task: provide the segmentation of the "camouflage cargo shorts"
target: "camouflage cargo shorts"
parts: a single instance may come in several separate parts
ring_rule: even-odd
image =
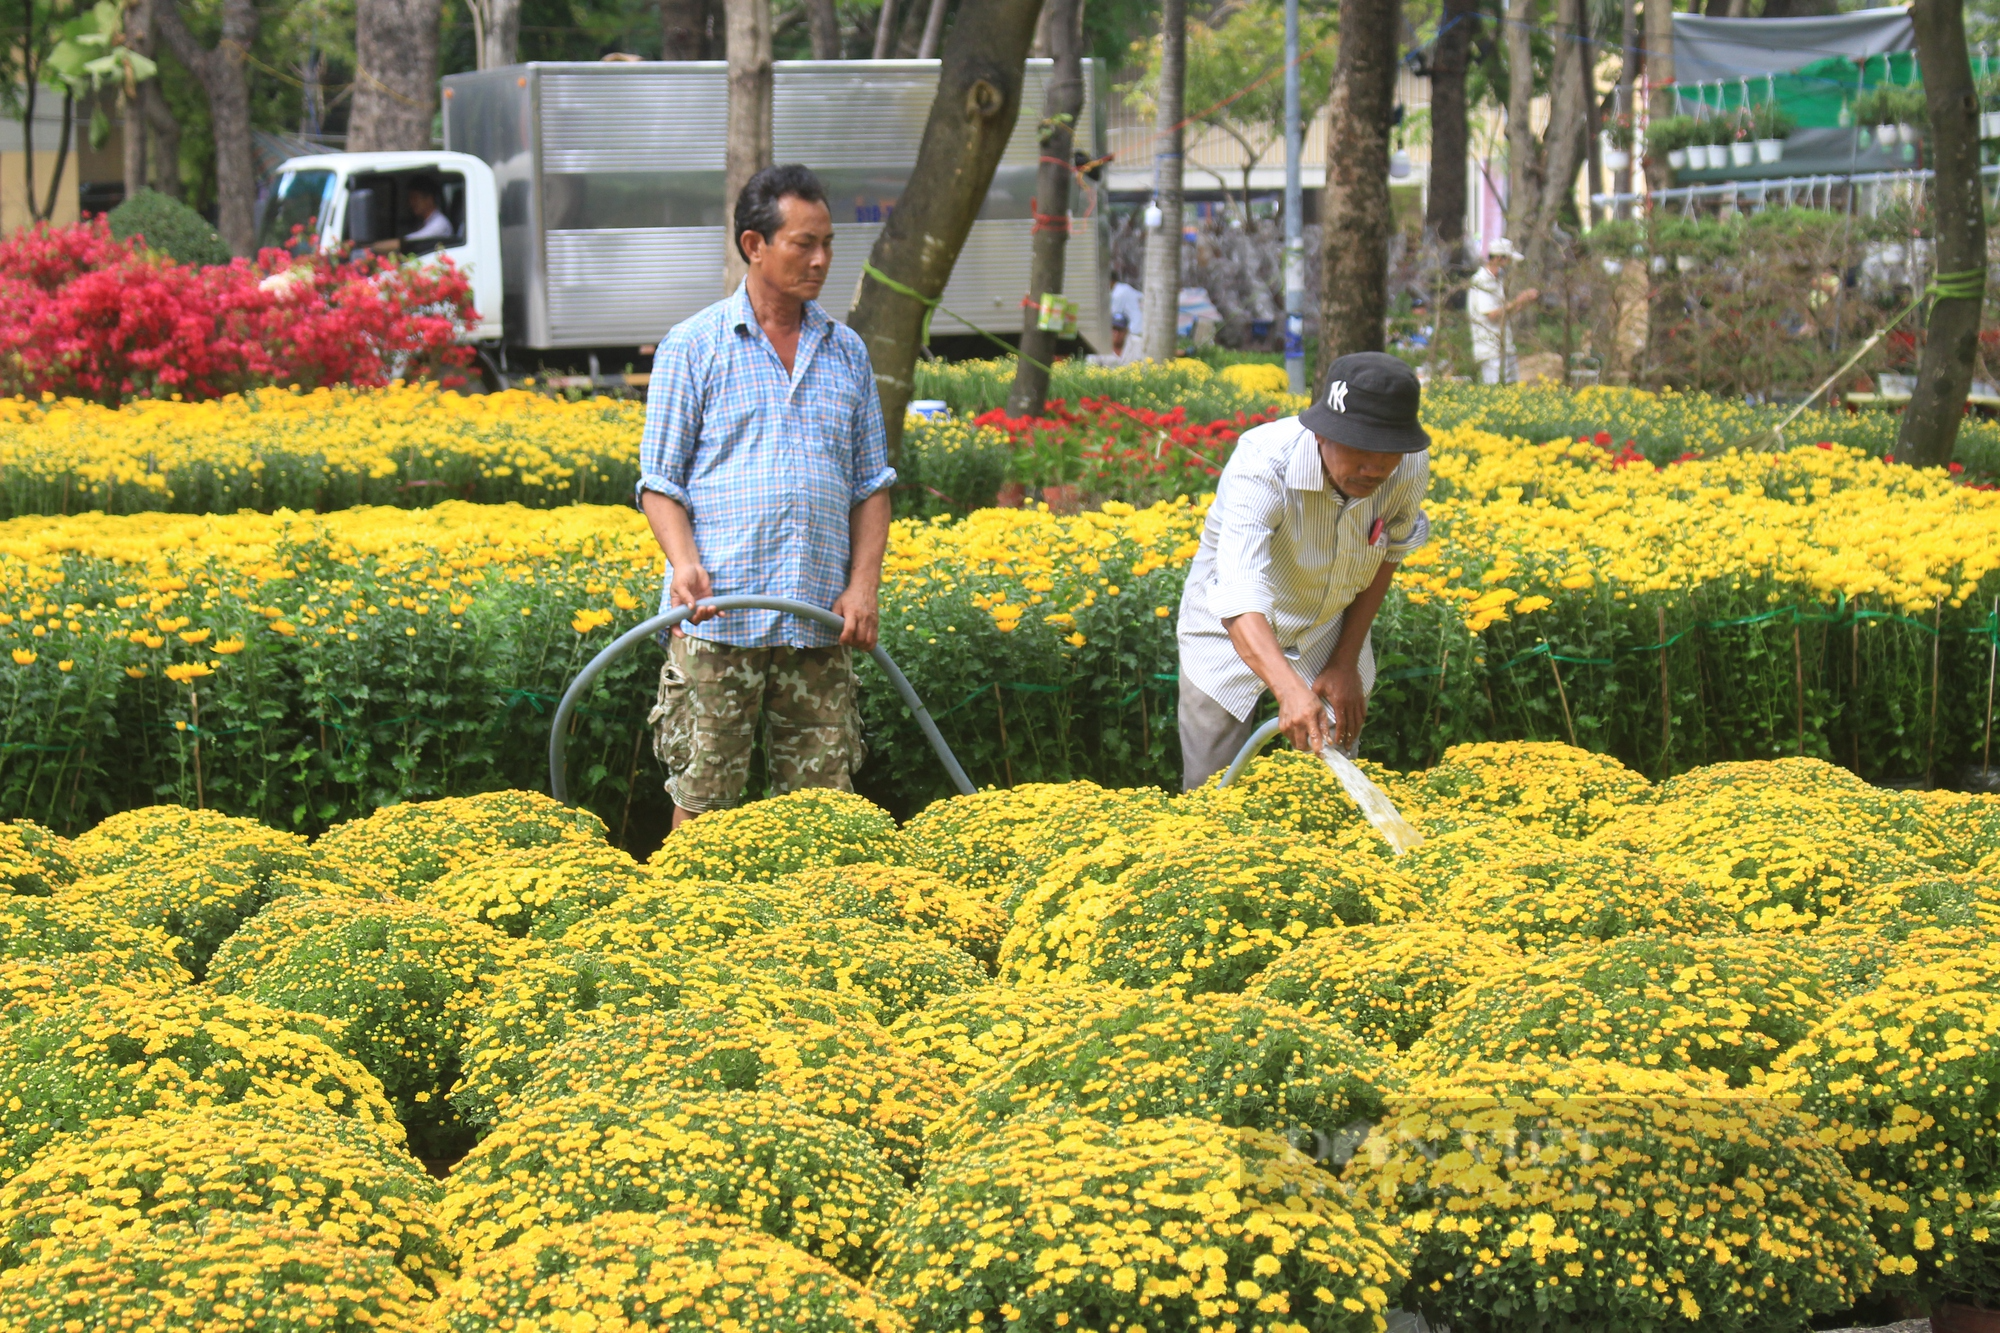
[[[690,636],[673,636],[661,673],[657,701],[648,719],[654,730],[654,752],[668,770],[666,789],[678,807],[696,813],[733,807],[741,801],[748,779],[753,748],[761,724],[771,789],[779,793],[801,788],[852,790],[851,775],[865,755],[858,710],[858,689],[850,648],[735,647]]]

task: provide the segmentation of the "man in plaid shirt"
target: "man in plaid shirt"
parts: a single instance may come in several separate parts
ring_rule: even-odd
[[[733,594],[775,595],[826,607],[845,620],[841,633],[778,612],[699,609],[673,633],[651,721],[674,807],[673,825],[742,800],[755,738],[762,727],[770,787],[779,792],[806,786],[851,790],[851,772],[863,757],[852,649],[873,649],[879,632],[878,591],[891,511],[885,430],[869,357],[859,337],[816,303],[829,266],[833,231],[823,187],[805,166],[765,168],[747,183],[735,204],[736,243],[749,271],[737,291],[674,328],[656,349],[641,448],[637,498],[669,562],[662,609]]]

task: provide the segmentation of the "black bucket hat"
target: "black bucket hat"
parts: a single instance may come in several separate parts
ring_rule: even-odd
[[[1364,352],[1345,355],[1335,360],[1326,373],[1317,399],[1298,416],[1302,425],[1314,433],[1350,447],[1372,452],[1413,453],[1427,450],[1431,439],[1418,423],[1421,384],[1413,370],[1400,359],[1384,353]]]

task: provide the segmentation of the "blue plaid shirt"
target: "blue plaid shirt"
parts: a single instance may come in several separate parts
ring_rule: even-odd
[[[789,376],[754,314],[744,285],[736,292],[674,327],[656,351],[641,443],[639,493],[654,490],[685,507],[715,595],[752,594],[785,597],[829,608],[847,585],[850,565],[850,512],[897,477],[886,461],[886,435],[870,360],[860,337],[812,301],[805,306],[794,371]],[[776,612],[736,610],[687,631],[715,642],[747,647],[832,645],[838,636],[823,626]]]

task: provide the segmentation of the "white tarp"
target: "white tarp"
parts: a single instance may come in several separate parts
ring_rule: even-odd
[[[1789,72],[1832,56],[1864,57],[1914,49],[1913,25],[1906,6],[1895,6],[1820,17],[1765,19],[1710,18],[1694,14],[1673,13],[1674,80],[1682,85]]]

